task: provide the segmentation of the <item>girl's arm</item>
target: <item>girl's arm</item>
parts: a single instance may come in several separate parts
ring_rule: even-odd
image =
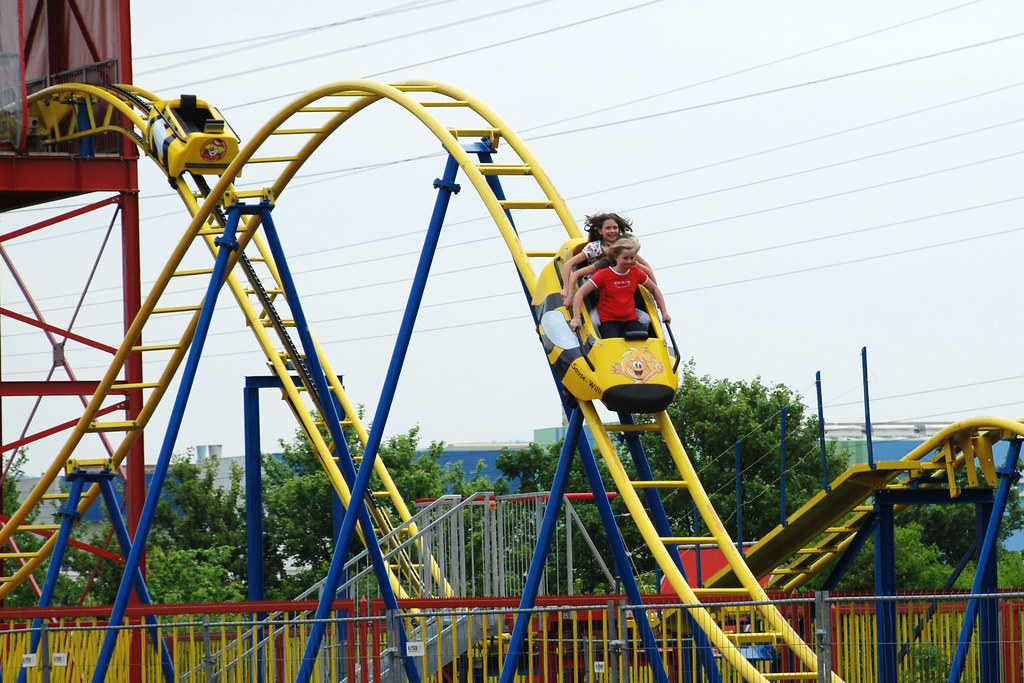
[[[572,291],[576,283],[581,277],[588,276],[594,273],[597,269],[596,265],[592,264],[570,272],[569,277],[564,280],[565,285],[562,291],[563,305],[570,306],[572,301]]]
[[[573,316],[570,322],[570,327],[575,333],[581,326],[581,320],[580,313],[584,299],[589,293],[597,288],[596,284],[589,280],[578,289],[573,300]]]
[[[667,323],[671,323],[671,317],[668,313],[663,295],[657,284],[650,279],[642,284],[653,296],[657,305],[661,312],[663,322]]]
[[[586,255],[582,251],[576,254],[562,264],[562,279],[563,283],[567,283],[574,266],[582,262],[586,259]],[[566,291],[563,287],[563,291]]]
[[[639,268],[656,284],[656,279],[654,275],[653,270],[647,261],[638,255],[637,253],[636,258],[636,263]]]

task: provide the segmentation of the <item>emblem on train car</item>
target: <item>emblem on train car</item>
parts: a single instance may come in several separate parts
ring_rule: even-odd
[[[665,370],[664,364],[658,361],[655,355],[647,348],[638,349],[631,346],[623,355],[620,363],[613,363],[610,370],[614,374],[620,374],[632,379],[634,383],[645,383]]]
[[[205,142],[202,146],[200,151],[200,155],[203,160],[209,162],[215,162],[224,158],[227,152],[227,146],[224,140],[220,138],[214,138]]]

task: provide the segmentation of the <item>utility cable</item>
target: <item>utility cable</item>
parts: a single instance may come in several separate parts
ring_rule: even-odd
[[[438,0],[428,4],[421,0],[417,0],[348,19],[313,26],[254,37],[249,37],[237,40],[178,49],[168,52],[133,57],[133,61],[142,61],[165,57],[175,57],[174,61],[166,65],[142,71],[135,71],[136,76],[149,74],[194,63],[207,62],[212,59],[225,56],[237,56],[239,52],[260,48],[295,38],[308,36],[312,34],[346,25],[357,23],[382,16],[389,16],[417,9],[430,8],[449,3],[456,0]],[[192,59],[180,61],[181,54],[235,46],[244,45],[244,49],[233,49],[228,51],[206,55]]]
[[[854,42],[923,21],[979,3],[984,0],[973,0],[966,3],[872,31],[766,62],[682,86],[591,111],[586,113],[553,121],[522,129],[523,133],[533,131],[633,105],[661,97],[748,73]]]
[[[533,136],[529,140],[537,140],[589,131],[658,118],[675,114],[702,109],[807,87],[849,78],[952,54],[959,52],[988,46],[1002,42],[1016,39],[1024,36],[1024,31],[928,54],[857,70],[764,90],[649,114],[545,134]]]

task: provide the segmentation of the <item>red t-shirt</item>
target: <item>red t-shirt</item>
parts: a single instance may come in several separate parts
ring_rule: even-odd
[[[591,277],[591,281],[599,288],[598,313],[601,321],[628,321],[637,319],[634,298],[637,286],[642,285],[648,280],[648,276],[639,268],[633,267],[624,274],[616,273],[612,266],[596,271]]]

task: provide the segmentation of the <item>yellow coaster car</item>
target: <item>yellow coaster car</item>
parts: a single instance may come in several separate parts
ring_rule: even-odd
[[[199,175],[221,175],[239,151],[239,139],[218,110],[193,95],[182,95],[178,100],[159,100],[152,104],[146,136],[146,142],[152,154],[164,168],[170,177],[177,178],[186,171]]]
[[[568,394],[578,400],[601,400],[608,409],[618,412],[657,412],[665,409],[675,397],[678,380],[679,353],[671,339],[671,331],[658,318],[656,306],[644,287],[637,288],[636,305],[639,320],[648,324],[643,334],[627,338],[600,338],[596,311],[596,293],[588,298],[582,312],[583,324],[578,334],[570,329],[571,307],[567,309],[562,300],[562,265],[588,242],[582,238],[568,241],[560,249],[557,256],[541,272],[532,304],[538,321],[538,333],[556,376],[561,380]]]

